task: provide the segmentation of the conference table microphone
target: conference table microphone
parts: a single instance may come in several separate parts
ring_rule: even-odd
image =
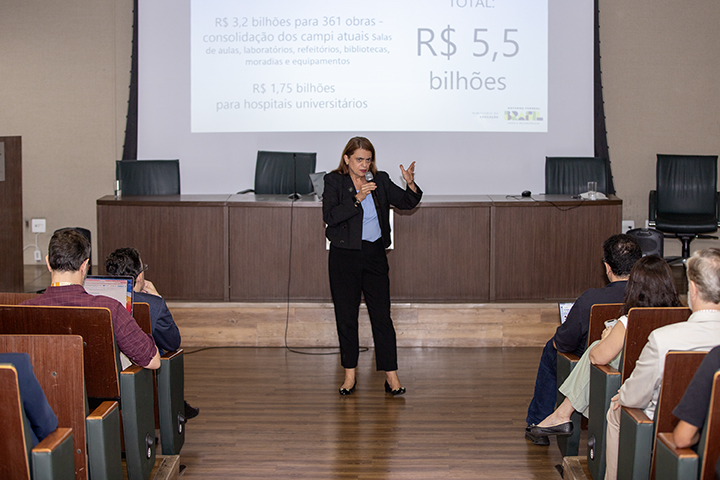
[[[297,191],[297,161],[296,154],[294,151],[293,156],[293,185],[292,183],[293,193],[289,194],[287,198],[293,200],[293,201],[298,200],[302,197]]]

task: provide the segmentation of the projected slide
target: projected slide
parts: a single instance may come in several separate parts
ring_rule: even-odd
[[[548,0],[486,0],[374,1],[357,2],[318,0],[311,2],[275,0],[269,2],[226,0],[191,0],[191,132],[330,132],[334,131],[455,132],[548,132]]]

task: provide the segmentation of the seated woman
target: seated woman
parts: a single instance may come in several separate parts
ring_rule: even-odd
[[[601,335],[601,339],[590,345],[559,390],[566,397],[553,413],[537,425],[531,427],[530,432],[536,436],[559,435],[571,435],[573,430],[571,415],[575,410],[588,418],[590,371],[590,365],[609,365],[617,369],[619,365],[624,343],[628,311],[635,307],[672,307],[681,306],[674,283],[670,267],[663,259],[655,255],[649,255],[636,262],[630,273],[620,317],[617,321],[605,323],[608,325]]]

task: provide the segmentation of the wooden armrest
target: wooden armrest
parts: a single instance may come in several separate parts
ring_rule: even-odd
[[[580,357],[572,353],[566,352],[568,353],[562,352],[558,352],[557,355],[563,357],[572,362],[578,362]]]
[[[88,415],[87,420],[100,420],[104,419],[111,414],[113,410],[119,408],[119,405],[117,401],[105,401],[92,412]]]
[[[174,351],[169,351],[162,355],[161,359],[170,359],[183,354],[184,350],[182,348]]]
[[[674,442],[674,437],[672,432],[659,432],[658,435],[658,441],[662,442],[667,448],[673,452],[676,457],[681,458],[690,458],[697,457],[697,453],[690,448],[677,448]]]
[[[608,365],[593,365],[597,368],[604,374],[607,375],[620,375],[620,372],[612,367]]]
[[[131,365],[125,369],[120,373],[123,374],[135,374],[139,371],[143,370],[143,367],[141,367],[137,365]]]
[[[48,453],[53,451],[69,437],[72,435],[72,428],[61,428],[59,427],[45,438],[36,446],[32,450],[33,452]]]
[[[623,406],[622,408],[635,423],[640,424],[652,424],[653,420],[649,419],[645,413],[643,409]]]

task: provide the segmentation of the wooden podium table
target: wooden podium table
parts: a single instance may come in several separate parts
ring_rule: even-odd
[[[393,249],[388,251],[392,301],[398,302],[475,303],[493,301],[531,301],[575,298],[587,288],[605,285],[601,244],[608,236],[621,231],[622,200],[611,196],[609,200],[583,201],[564,196],[441,196],[425,195],[416,210],[394,212]],[[166,299],[192,301],[273,302],[289,299],[293,301],[330,301],[326,246],[321,204],[312,195],[293,202],[283,196],[251,195],[195,195],[101,198],[97,202],[99,264],[115,248],[130,246],[137,248],[150,269],[147,274]]]

